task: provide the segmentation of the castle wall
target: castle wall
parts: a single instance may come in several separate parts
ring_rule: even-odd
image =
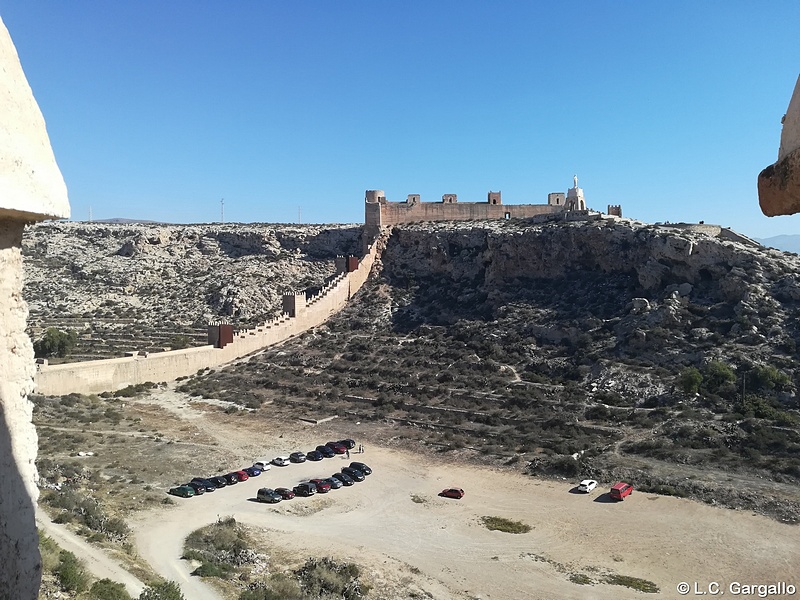
[[[41,365],[36,378],[37,392],[46,395],[62,395],[75,392],[87,394],[118,390],[128,386],[148,382],[158,383],[192,375],[207,367],[216,367],[283,341],[321,324],[342,308],[347,302],[366,282],[379,249],[379,244],[373,244],[356,269],[349,273],[340,273],[314,296],[306,300],[304,309],[292,317],[286,314],[254,328],[240,331],[223,349],[207,346],[121,358],[52,365]]]
[[[421,221],[452,221],[498,219],[511,218],[528,218],[543,214],[551,214],[563,211],[563,206],[542,204],[534,205],[519,205],[476,203],[436,203],[422,202],[414,204],[388,203],[365,203],[365,219],[367,225],[390,226],[405,223]]]

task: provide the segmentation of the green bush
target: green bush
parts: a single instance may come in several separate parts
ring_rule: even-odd
[[[127,592],[124,585],[120,583],[114,582],[107,578],[96,581],[91,587],[89,591],[89,597],[93,600],[132,600],[130,595]]]
[[[501,517],[491,516],[481,516],[481,521],[487,529],[517,534],[526,533],[531,530],[531,526],[519,521],[515,521]]]
[[[167,581],[145,588],[140,595],[138,600],[186,600],[182,593],[178,584],[172,581]]]
[[[239,600],[307,600],[308,596],[304,593],[297,580],[281,573],[275,573],[270,578],[266,588],[250,590],[245,591],[239,596]]]
[[[693,367],[688,367],[682,371],[678,377],[677,384],[681,390],[687,393],[696,393],[698,392],[703,381],[703,376],[697,368]]]
[[[703,379],[708,390],[712,392],[716,392],[726,385],[731,384],[736,380],[736,376],[730,366],[719,361],[711,361],[705,366],[704,370]]]
[[[89,582],[89,577],[85,569],[82,564],[73,553],[63,550],[59,553],[59,563],[56,572],[62,590],[67,592],[78,593],[87,589]]]
[[[78,337],[76,332],[71,330],[67,331],[62,331],[53,327],[47,329],[42,337],[33,344],[36,357],[45,358],[53,356],[64,357],[71,353],[76,346]]]
[[[191,345],[191,341],[189,337],[185,335],[175,335],[171,340],[169,344],[172,350],[178,350],[187,348]]]
[[[359,567],[353,563],[339,563],[328,557],[320,559],[314,558],[309,559],[296,573],[304,592],[313,598],[332,596],[346,600],[356,600],[364,597],[367,591],[359,581],[360,573]]]

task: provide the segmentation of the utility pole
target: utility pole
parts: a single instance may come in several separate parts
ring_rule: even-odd
[[[299,206],[298,209],[298,224],[302,224],[302,207]]]
[[[224,198],[222,198],[221,201],[221,223],[225,224],[224,223]]]
[[[93,207],[89,206],[89,222],[92,222],[93,219],[92,214],[92,208]]]

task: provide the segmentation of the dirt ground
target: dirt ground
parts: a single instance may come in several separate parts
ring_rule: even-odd
[[[316,426],[299,421],[270,422],[257,414],[234,417],[222,414],[218,407],[195,403],[173,390],[161,390],[142,402],[158,403],[176,418],[173,424],[162,419],[160,430],[178,435],[188,420],[203,438],[228,449],[233,461],[245,463],[298,450],[307,451],[331,439],[350,437],[367,444],[366,453],[351,456],[370,465],[375,472],[364,482],[310,498],[298,498],[269,506],[253,502],[258,487],[291,487],[304,479],[331,475],[348,462],[344,457],[277,468],[251,480],[191,499],[175,499],[176,505],[140,513],[132,524],[139,553],[163,576],[180,582],[187,598],[202,600],[224,597],[190,573],[192,566],[179,559],[184,538],[193,530],[227,515],[263,531],[273,547],[302,556],[329,555],[365,566],[373,587],[372,598],[496,599],[611,599],[639,597],[643,594],[626,587],[597,582],[609,573],[652,581],[661,589],[653,598],[680,598],[675,587],[683,581],[704,591],[714,581],[730,596],[728,585],[734,581],[751,585],[783,582],[800,587],[800,529],[757,515],[713,507],[689,500],[636,492],[621,503],[607,501],[608,481],[590,495],[575,493],[573,481],[539,480],[511,470],[471,465],[376,442],[375,426],[338,419]],[[481,516],[499,516],[528,523],[533,529],[524,535],[489,531],[480,523]],[[454,485],[467,492],[462,501],[439,498],[438,492]],[[583,585],[571,581],[577,574],[595,583]],[[200,474],[187,465],[187,479]]]

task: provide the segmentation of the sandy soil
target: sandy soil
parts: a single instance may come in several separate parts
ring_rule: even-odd
[[[636,492],[620,504],[607,501],[607,481],[592,495],[575,494],[573,483],[538,480],[515,472],[456,463],[369,443],[365,455],[352,454],[352,459],[368,463],[375,472],[364,482],[325,494],[268,505],[253,502],[258,487],[291,487],[303,479],[330,475],[349,462],[342,457],[272,469],[260,477],[193,499],[176,499],[176,506],[140,514],[132,525],[140,554],[163,576],[180,582],[188,599],[200,600],[221,598],[211,587],[188,575],[192,567],[179,559],[184,537],[193,530],[228,515],[250,525],[263,528],[273,545],[307,555],[331,555],[370,567],[379,579],[406,582],[409,590],[423,590],[438,600],[473,598],[504,600],[531,599],[617,599],[643,596],[628,588],[606,584],[580,585],[569,581],[571,573],[582,573],[596,580],[608,572],[654,581],[662,591],[653,598],[678,598],[675,585],[686,581],[704,590],[709,582],[719,582],[725,591],[730,582],[761,584],[783,581],[800,587],[800,529],[756,515],[713,507],[687,500]],[[220,419],[218,410],[206,414],[171,390],[156,399],[180,419],[186,419],[231,449],[232,455],[268,458],[342,437],[359,437],[365,426],[340,420],[317,428],[295,423],[276,425],[260,433],[256,420],[240,417],[233,421]],[[487,530],[480,522],[480,516],[499,516],[524,522],[534,527],[529,533],[517,535]],[[438,492],[451,485],[463,488],[467,494],[461,501],[439,498]],[[390,598],[377,585],[374,598]]]

